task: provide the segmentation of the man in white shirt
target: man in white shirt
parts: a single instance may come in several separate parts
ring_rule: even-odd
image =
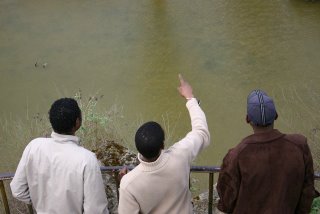
[[[137,214],[141,213],[156,214],[189,214],[193,213],[193,208],[191,202],[191,194],[189,190],[189,176],[191,163],[202,149],[210,144],[210,137],[205,116],[192,92],[192,87],[180,76],[180,83],[179,92],[187,101],[186,105],[190,115],[191,119],[192,130],[182,139],[166,150],[164,150],[164,131],[158,123],[154,122],[148,122],[142,125],[136,133],[135,139],[136,147],[139,153],[138,156],[140,164],[122,178],[120,186],[119,214]]]
[[[13,196],[19,200],[29,204],[32,203],[38,214],[80,214],[84,213],[89,214],[108,214],[107,201],[100,169],[98,162],[94,153],[80,146],[79,142],[79,138],[75,136],[75,132],[81,127],[81,111],[76,101],[71,98],[62,98],[53,103],[49,112],[49,117],[53,130],[50,138],[37,138],[31,141],[25,149],[16,171],[14,178],[10,184]]]

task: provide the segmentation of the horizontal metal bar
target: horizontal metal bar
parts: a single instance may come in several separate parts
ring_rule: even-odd
[[[13,178],[14,174],[15,173],[0,173],[0,180],[11,180]]]
[[[210,172],[216,173],[220,172],[220,167],[214,166],[192,166],[190,170],[191,172],[195,173],[199,172],[200,173],[212,173]],[[124,166],[101,166],[100,168],[102,172],[114,172],[118,171],[124,167]],[[0,180],[10,180],[13,178],[14,174],[15,173],[0,173]],[[320,180],[320,172],[315,172],[314,175],[315,180]],[[126,166],[129,170],[131,170],[135,167],[133,166]]]
[[[27,208],[29,212],[29,214],[34,214],[32,204],[27,204]]]
[[[191,172],[195,172],[208,173],[216,173],[220,171],[220,167],[214,166],[192,166],[191,168]]]
[[[193,172],[209,173],[211,172],[215,173],[220,171],[220,167],[212,166],[192,166],[190,171]],[[102,172],[116,171],[120,170],[125,167],[126,167],[130,170],[131,170],[136,166],[101,166],[100,168]]]

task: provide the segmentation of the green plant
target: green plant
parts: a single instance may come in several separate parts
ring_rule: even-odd
[[[91,149],[96,149],[100,143],[107,140],[111,140],[121,144],[123,140],[121,129],[122,131],[124,124],[122,121],[123,117],[122,112],[123,108],[116,104],[112,105],[109,110],[103,110],[99,111],[98,108],[99,101],[103,98],[103,95],[95,94],[87,97],[82,94],[81,90],[79,90],[74,97],[77,101],[82,112],[82,125],[77,134],[80,138],[84,146]]]
[[[316,198],[313,200],[313,201],[310,214],[319,214],[320,212],[320,197]]]

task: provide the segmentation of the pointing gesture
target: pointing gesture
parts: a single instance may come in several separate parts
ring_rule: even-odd
[[[179,74],[180,86],[179,85],[178,90],[181,96],[185,97],[186,99],[190,99],[194,97],[193,94],[191,85],[186,81],[183,78],[181,74]]]

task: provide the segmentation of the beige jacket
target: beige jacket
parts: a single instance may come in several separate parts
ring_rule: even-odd
[[[91,214],[108,214],[107,201],[100,169],[98,162],[94,154],[79,145],[79,138],[75,136],[65,135],[61,135],[53,132],[50,138],[37,138],[30,142],[24,151],[13,179],[10,184],[13,196],[18,199],[26,203],[32,203],[38,214],[80,214],[84,213]]]
[[[119,214],[136,214],[140,213],[147,214],[164,214],[193,213],[193,208],[191,202],[191,194],[189,190],[189,176],[191,163],[205,146],[209,145],[210,137],[205,116],[195,99],[191,99],[187,104],[191,119],[192,130],[181,140],[168,149],[163,151],[158,159],[154,162],[148,163],[141,160],[140,155],[138,157],[141,163],[121,179],[120,189]]]

